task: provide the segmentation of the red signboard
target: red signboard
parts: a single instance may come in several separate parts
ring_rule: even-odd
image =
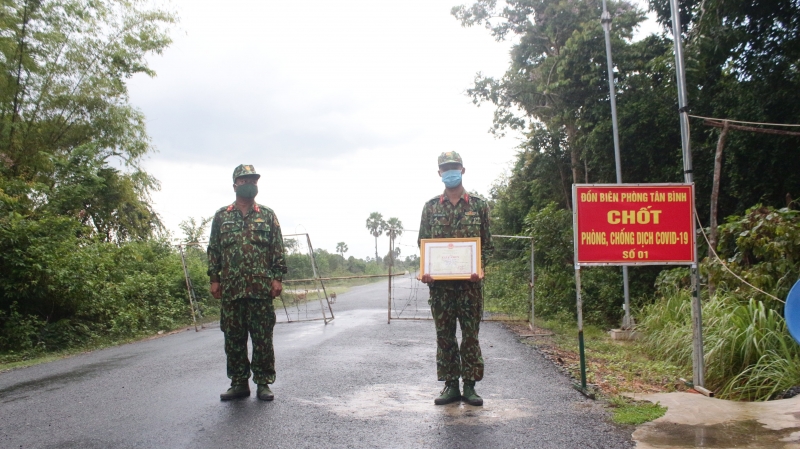
[[[695,264],[695,250],[693,216],[693,184],[579,184],[573,186],[575,248],[577,265]]]

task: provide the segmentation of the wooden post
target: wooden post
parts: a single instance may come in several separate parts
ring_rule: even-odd
[[[709,240],[711,244],[708,253],[709,257],[713,257],[713,251],[716,247],[718,236],[718,222],[717,218],[719,193],[722,164],[722,157],[725,143],[729,128],[729,122],[724,120],[722,130],[719,137],[716,149],[711,200],[710,231],[710,236]]]

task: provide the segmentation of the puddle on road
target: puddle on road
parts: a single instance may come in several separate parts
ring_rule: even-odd
[[[436,391],[412,385],[392,384],[370,386],[349,395],[346,399],[327,397],[315,402],[342,416],[364,419],[377,419],[393,416],[399,413],[413,414],[424,419],[442,419],[444,424],[482,425],[533,416],[534,408],[529,401],[521,399],[496,399],[484,397],[484,407],[474,407],[459,402],[442,406],[433,405],[433,401]]]
[[[735,448],[758,449],[800,449],[800,428],[792,428],[777,430],[769,429],[755,420],[745,420],[705,425],[693,425],[664,422],[654,422],[638,428],[634,436],[638,444],[637,449],[662,448]]]

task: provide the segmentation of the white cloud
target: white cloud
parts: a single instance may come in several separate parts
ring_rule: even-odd
[[[157,78],[136,77],[131,84],[131,99],[148,117],[148,129],[159,152],[143,165],[162,182],[162,190],[154,194],[155,205],[168,228],[177,234],[177,224],[188,217],[210,216],[216,209],[233,201],[230,175],[237,164],[252,163],[262,175],[258,201],[275,209],[285,233],[309,231],[314,245],[332,251],[338,241],[345,241],[355,257],[374,255],[374,241],[364,226],[367,216],[374,211],[400,218],[407,229],[417,229],[423,202],[444,189],[436,174],[436,157],[441,151],[458,150],[465,158],[465,187],[484,193],[512,159],[518,142],[510,137],[498,141],[486,132],[491,125],[492,107],[476,108],[464,94],[478,71],[500,77],[507,67],[509,43],[496,43],[483,28],[462,28],[449,11],[459,0],[413,0],[400,3],[374,0],[284,2],[232,0],[227,2],[182,0],[174,2],[182,19],[173,45],[161,56],[151,61],[158,74]],[[414,252],[416,233],[407,233],[400,243],[404,255]],[[389,249],[385,237],[379,240],[381,256]]]
[[[208,216],[234,199],[230,175],[237,164],[252,163],[262,175],[258,201],[275,209],[285,233],[309,232],[315,246],[333,251],[337,242],[345,241],[355,257],[374,255],[374,241],[365,228],[365,220],[372,211],[400,218],[407,229],[417,229],[423,202],[444,189],[436,174],[436,155],[445,150],[458,150],[466,162],[465,187],[485,193],[512,161],[518,141],[511,137],[497,140],[487,133],[492,121],[492,105],[476,108],[464,94],[477,72],[500,77],[508,66],[509,42],[497,43],[483,27],[463,28],[449,12],[451,7],[468,0],[409,0],[402,2],[367,0],[247,1],[173,0],[181,19],[174,43],[161,57],[151,58],[157,78],[135,77],[130,83],[131,101],[145,112],[153,142],[160,151],[143,165],[162,182],[162,190],[154,194],[155,206],[168,228],[179,235],[177,224],[188,217]],[[416,233],[407,233],[399,244],[403,255],[414,252]],[[381,255],[389,251],[386,237],[379,240]]]

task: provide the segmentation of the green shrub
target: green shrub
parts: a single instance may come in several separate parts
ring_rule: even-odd
[[[782,316],[776,310],[767,308],[764,302],[752,299],[743,304],[742,298],[731,294],[718,294],[703,303],[703,323],[706,387],[718,392],[721,397],[754,400],[767,400],[776,393],[800,384],[800,347],[790,338]],[[642,309],[640,325],[644,332],[644,344],[651,355],[684,368],[687,373],[691,372],[692,347],[691,292],[686,289],[679,289]]]
[[[17,302],[11,304],[10,310],[7,312],[0,309],[0,351],[12,352],[29,351],[35,349],[38,343],[38,333],[44,324],[38,317],[31,315],[23,315],[18,312],[17,307]]]
[[[763,400],[800,383],[800,348],[788,333],[782,313],[782,303],[746,285],[726,271],[719,260],[705,260],[700,268],[716,286],[715,293],[702,302],[706,387],[715,390],[723,397],[754,400]],[[779,298],[784,298],[800,274],[800,214],[786,209],[779,210],[758,206],[748,210],[744,217],[731,217],[720,229],[719,255],[728,267],[750,283]],[[682,268],[663,272],[656,281],[660,298],[641,309],[640,324],[645,333],[645,346],[654,355],[691,371],[692,326],[689,269]]]
[[[485,310],[491,313],[501,313],[515,317],[527,319],[530,311],[530,290],[527,285],[530,277],[530,270],[529,265],[523,258],[510,259],[491,261],[485,268],[484,294]]]
[[[0,219],[0,269],[4,274],[4,281],[0,290],[0,352],[14,352],[20,357],[43,351],[58,351],[84,345],[101,338],[123,339],[174,327],[190,322],[191,317],[180,253],[164,240],[132,241],[120,244],[92,240],[81,236],[81,224],[65,217],[28,218],[12,213]],[[200,303],[209,305],[213,314],[218,308],[218,303],[211,300],[208,288],[206,257],[202,249],[189,247],[186,253],[187,266]]]

